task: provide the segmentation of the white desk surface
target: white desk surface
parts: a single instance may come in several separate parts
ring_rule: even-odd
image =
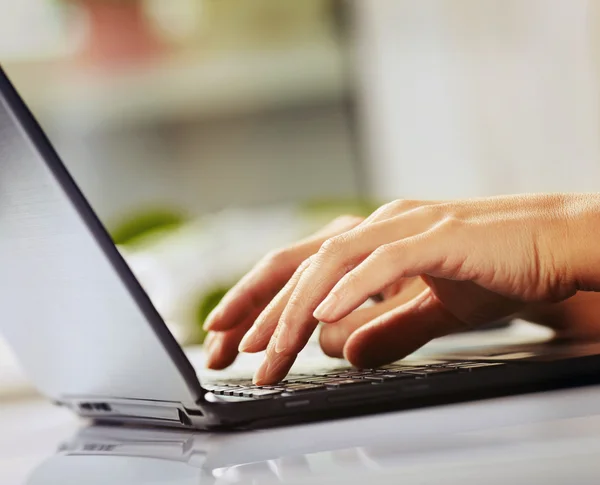
[[[417,483],[472,484],[539,483],[597,483],[600,476],[600,386],[583,388],[503,398],[326,422],[238,433],[201,433],[113,428],[89,428],[65,411],[42,401],[4,403],[0,405],[0,484],[159,484],[300,483]],[[58,450],[61,444],[69,442],[73,452]]]

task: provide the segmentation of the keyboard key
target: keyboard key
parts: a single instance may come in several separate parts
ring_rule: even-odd
[[[464,370],[469,370],[479,368],[491,367],[505,365],[504,363],[467,363],[469,364],[464,364],[456,367],[459,369]]]
[[[402,374],[403,373],[391,373],[385,374],[381,373],[379,374],[375,374],[371,376],[365,376],[360,379],[373,382],[386,382],[394,380],[409,379],[413,379],[417,376],[410,374],[406,373]]]
[[[257,389],[245,388],[238,388],[234,390],[233,391],[232,396],[239,397],[249,397],[250,394]]]
[[[294,384],[285,385],[284,388],[287,392],[287,390],[300,389],[310,387],[317,387],[322,386],[322,384],[316,383],[292,383]]]
[[[430,367],[437,368],[439,367],[444,368],[455,368],[475,363],[477,362],[461,361],[457,361],[453,362],[446,362],[442,364],[437,364]]]
[[[402,375],[404,374],[394,373],[384,372],[386,373],[381,372],[383,373],[378,373],[374,375],[374,377],[378,377],[386,379],[393,379],[404,376]]]
[[[350,379],[357,378],[363,375],[364,374],[356,373],[349,373],[345,374],[340,374],[332,375],[326,378],[327,379]]]
[[[325,389],[325,385],[321,384],[298,384],[291,388],[289,386],[285,388],[285,392],[294,394],[309,391],[319,390],[323,390]]]
[[[456,373],[461,370],[457,368],[425,368],[427,369],[415,370],[408,370],[403,372],[403,374],[418,376],[424,376],[424,377],[432,375],[452,373]]]
[[[280,385],[281,384],[284,385],[286,384],[304,382],[309,382],[310,379],[314,378],[314,376],[304,376],[302,377],[291,377],[285,380],[281,381]]]
[[[219,385],[228,386],[240,386],[247,387],[252,385],[252,380],[250,379],[245,378],[243,379],[228,379],[221,381],[220,380],[217,384]]]
[[[377,370],[373,369],[374,370],[368,369],[370,370],[365,370],[352,372],[347,374],[343,374],[346,376],[354,376],[358,377],[367,376],[372,376],[377,374]]]
[[[261,397],[268,397],[280,394],[284,391],[275,390],[261,389],[256,389],[254,390],[248,390],[243,397],[254,397],[252,398]]]
[[[430,368],[429,366],[398,366],[393,368],[387,369],[383,369],[387,372],[395,373],[399,373],[407,371],[417,371],[424,370]]]
[[[367,381],[374,383],[382,383],[386,381],[391,379],[387,379],[382,376],[364,376],[360,378],[362,379],[360,380]]]
[[[348,387],[346,386],[357,385],[355,386],[362,385],[371,385],[372,383],[368,381],[364,380],[346,379],[328,383],[324,383],[328,387],[335,388]]]
[[[324,383],[332,380],[332,378],[330,377],[312,377],[314,378],[310,378],[306,379],[305,383],[316,384]]]

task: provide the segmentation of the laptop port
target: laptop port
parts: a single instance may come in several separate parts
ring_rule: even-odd
[[[98,412],[109,412],[111,411],[111,407],[106,403],[92,403],[91,405],[91,409]]]
[[[112,410],[111,406],[109,404],[105,403],[80,403],[79,408],[83,411],[89,412],[93,411],[98,412],[111,412]]]

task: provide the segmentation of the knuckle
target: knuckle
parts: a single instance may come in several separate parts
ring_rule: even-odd
[[[326,240],[321,246],[318,254],[322,257],[328,257],[326,258],[334,257],[341,253],[346,243],[346,238],[342,236],[336,236]]]
[[[409,199],[398,199],[393,201],[388,204],[388,209],[398,212],[403,211],[417,207],[422,204],[420,201]]]
[[[344,288],[344,292],[357,286],[358,286],[360,278],[358,273],[355,271],[351,271],[344,276],[343,284]],[[336,292],[331,292],[334,293]]]
[[[443,209],[439,205],[435,204],[430,204],[432,205],[427,205],[421,206],[415,209],[416,212],[422,216],[430,218],[435,218],[439,217],[443,213]]]
[[[397,247],[393,244],[385,244],[378,247],[372,254],[372,258],[376,260],[383,260],[392,259],[395,255],[397,251]]]
[[[383,208],[386,209],[390,210],[397,209],[401,209],[406,206],[407,200],[408,199],[396,199],[384,205]]]
[[[314,262],[315,264],[315,255],[303,260],[298,266],[295,270],[292,279],[296,276],[303,274]]]
[[[302,262],[298,267],[298,272],[302,272],[308,268],[314,261],[315,260],[315,256],[313,255],[306,259],[302,261]]]
[[[460,214],[456,207],[448,203],[437,205],[433,208],[435,212],[435,220],[439,229],[446,231],[450,231],[457,230],[464,227],[468,221],[468,217],[466,218]]]
[[[448,232],[452,232],[460,230],[463,226],[463,221],[454,214],[448,214],[444,216],[439,225],[439,228],[443,230]]]
[[[398,199],[387,203],[380,207],[380,209],[376,212],[379,214],[383,214],[396,213],[402,211],[406,206],[406,199]]]
[[[449,202],[445,202],[443,203],[439,203],[434,205],[437,211],[445,216],[449,216],[459,218],[459,208],[456,204]]]
[[[429,222],[433,225],[441,224],[445,219],[450,217],[454,217],[454,213],[451,208],[445,205],[435,204],[419,206],[418,208],[414,209],[414,214],[419,217]]]
[[[342,215],[337,217],[333,222],[334,226],[349,227],[353,227],[359,224],[364,221],[364,218],[359,216],[346,214],[347,215]]]
[[[285,265],[285,266],[289,265],[292,259],[292,252],[290,248],[281,248],[269,252],[261,261],[261,265],[270,268],[276,268]]]
[[[288,314],[293,314],[300,310],[303,306],[306,299],[295,290],[290,297],[286,305],[285,312]]]
[[[377,218],[401,214],[415,208],[423,205],[423,202],[421,201],[410,199],[397,199],[383,205],[376,211],[372,215]]]

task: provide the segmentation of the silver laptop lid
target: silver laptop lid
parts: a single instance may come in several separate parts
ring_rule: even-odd
[[[68,403],[90,398],[139,399],[176,402],[190,407],[202,397],[202,390],[189,362],[122,259],[106,232],[77,188],[41,130],[0,68],[0,331],[13,349],[24,370],[41,392],[56,401]]]

